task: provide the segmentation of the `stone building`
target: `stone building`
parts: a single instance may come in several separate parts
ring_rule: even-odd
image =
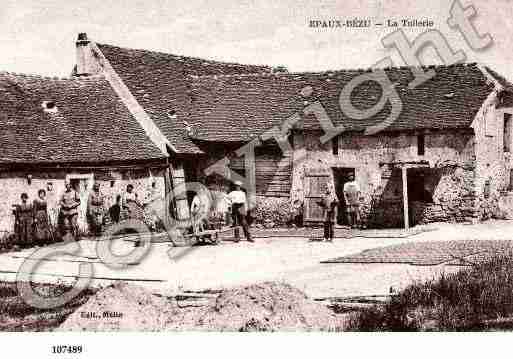
[[[424,67],[435,75],[412,89],[408,86],[414,78],[411,67],[386,68],[384,74],[401,102],[401,111],[392,123],[386,122],[393,109],[390,101],[369,118],[354,120],[340,107],[344,96],[358,109],[370,109],[381,100],[382,89],[377,81],[363,81],[348,94],[341,91],[358,76],[370,74],[371,70],[348,70],[317,73],[288,73],[267,67],[224,63],[141,50],[135,50],[95,43],[82,36],[77,43],[78,59],[76,76],[102,73],[114,88],[119,87],[137,104],[162,132],[172,148],[170,173],[172,185],[198,180],[217,183],[224,190],[232,179],[242,174],[247,188],[254,184],[256,192],[255,202],[266,197],[303,206],[305,223],[317,223],[320,218],[317,203],[323,187],[328,186],[342,199],[341,190],[349,172],[354,172],[362,190],[364,221],[370,226],[399,226],[434,221],[475,221],[488,218],[497,212],[499,198],[510,188],[511,115],[512,85],[491,69],[474,63]],[[187,198],[176,198],[177,206],[183,217],[187,216]],[[336,137],[326,139],[326,129],[330,126],[341,129]],[[339,221],[344,224],[344,202],[340,200]],[[385,122],[384,127],[370,136],[366,132]],[[254,161],[250,160],[249,152],[254,154]]]
[[[105,78],[100,75],[86,78],[62,79],[0,72],[0,231],[12,231],[14,222],[13,205],[19,203],[21,193],[27,193],[30,201],[36,198],[39,190],[44,189],[47,193],[49,213],[53,223],[57,220],[58,203],[65,186],[65,180],[69,179],[82,198],[79,214],[79,225],[83,231],[87,231],[86,210],[87,198],[94,182],[100,183],[102,192],[107,196],[107,206],[112,205],[128,183],[132,183],[142,200],[151,183],[155,182],[163,197],[168,157],[162,150],[162,146],[151,138],[134,116],[119,99]]]
[[[415,72],[409,67],[388,68],[381,71],[387,85],[382,89],[379,81],[362,81],[349,92],[343,91],[360,76],[371,76],[372,70],[348,70],[313,73],[291,73],[271,67],[228,63],[96,43],[80,33],[77,43],[77,64],[74,70],[74,80],[37,80],[65,93],[75,93],[81,108],[73,125],[62,123],[63,139],[68,130],[77,135],[63,155],[76,157],[41,157],[37,151],[18,149],[14,144],[39,135],[24,129],[11,145],[14,157],[7,158],[7,162],[22,163],[16,157],[24,153],[32,164],[52,162],[58,169],[78,158],[87,161],[75,170],[99,163],[110,171],[124,163],[137,163],[138,168],[160,178],[165,193],[171,193],[184,182],[200,181],[220,190],[227,190],[232,180],[243,179],[246,188],[255,188],[249,199],[256,205],[270,199],[276,206],[292,204],[303,210],[304,224],[316,224],[321,218],[318,203],[326,186],[340,197],[338,222],[344,224],[344,203],[341,192],[349,174],[354,173],[361,187],[363,220],[370,227],[398,227],[433,221],[479,221],[498,213],[498,203],[510,187],[512,137],[513,86],[493,70],[477,64],[460,64],[423,68],[435,75],[410,89]],[[65,108],[44,92],[34,99],[34,111],[48,119],[47,126],[51,127],[59,121],[40,108],[43,101],[54,101],[58,108]],[[174,197],[175,217],[187,219],[190,200],[184,193]],[[359,111],[380,108],[362,120],[347,115],[347,101]],[[89,101],[101,101],[105,96],[112,111],[105,106],[100,113],[83,114],[95,108]],[[388,121],[396,103],[381,95],[393,91],[401,107],[393,121]],[[111,118],[133,124],[134,128],[120,124],[113,126]],[[17,177],[21,184],[26,178],[27,170]],[[105,138],[91,129],[105,129]],[[15,94],[16,86],[2,87]],[[11,169],[2,175],[13,177]],[[98,125],[92,127],[85,126],[92,121]],[[35,142],[37,148],[48,142]],[[110,150],[98,150],[108,145]]]
[[[281,128],[283,134],[288,134],[290,149],[284,153],[274,152],[273,163],[282,162],[281,171],[269,180],[263,174],[271,159],[257,156],[260,147],[256,148],[256,171],[257,194],[267,196],[290,195],[290,201],[304,203],[304,220],[308,223],[318,222],[321,214],[317,204],[326,185],[336,192],[340,200],[338,223],[345,223],[342,189],[349,173],[354,173],[361,187],[363,200],[362,213],[364,222],[371,227],[399,227],[404,225],[407,213],[406,225],[436,221],[478,221],[497,213],[499,197],[510,188],[511,114],[511,85],[491,69],[475,64],[457,64],[449,66],[432,66],[425,69],[435,71],[435,76],[412,90],[407,86],[413,79],[412,70],[406,67],[385,69],[385,74],[393,85],[402,103],[400,114],[394,121],[373,135],[366,135],[365,131],[384,122],[391,112],[390,105],[365,120],[353,120],[341,110],[341,91],[352,79],[370,71],[362,70],[316,73],[271,73],[227,76],[203,76],[192,79],[191,96],[194,105],[190,117],[195,130],[195,137],[205,142],[247,141],[273,127]],[[381,91],[376,82],[366,81],[352,91],[350,99],[354,107],[370,108],[380,99]],[[332,125],[344,129],[329,141],[323,140],[326,126],[323,117],[327,118]],[[293,127],[282,125],[295,118]]]

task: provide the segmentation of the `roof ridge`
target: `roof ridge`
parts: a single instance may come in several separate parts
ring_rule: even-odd
[[[194,80],[210,79],[237,78],[272,77],[270,76],[281,77],[285,77],[290,76],[294,77],[303,76],[328,75],[328,76],[341,73],[348,73],[361,72],[359,73],[371,72],[374,68],[355,68],[353,69],[342,69],[336,70],[314,71],[292,72],[269,72],[249,73],[229,74],[197,75],[188,75],[188,77]],[[471,62],[467,63],[456,63],[447,65],[443,64],[434,64],[419,66],[406,66],[408,65],[379,68],[385,70],[408,70],[421,68],[424,70],[439,68],[461,67],[470,66],[477,66],[477,62]]]
[[[43,80],[50,81],[67,81],[71,82],[88,81],[92,81],[104,78],[106,77],[102,74],[98,74],[87,76],[80,76],[82,77],[75,76],[71,76],[67,77],[63,76],[53,76],[31,73],[25,73],[8,71],[0,71],[0,75],[6,75],[23,78]]]
[[[125,50],[130,51],[134,51],[150,53],[174,58],[178,60],[190,59],[200,61],[206,62],[213,65],[215,64],[219,64],[237,66],[250,66],[255,67],[268,68],[270,71],[273,67],[269,65],[257,64],[246,64],[238,62],[226,61],[185,55],[179,55],[171,53],[160,51],[136,48],[124,47],[109,44],[101,43],[94,41],[99,46],[108,46],[113,48]]]

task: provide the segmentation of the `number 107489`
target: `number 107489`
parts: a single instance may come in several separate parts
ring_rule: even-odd
[[[52,346],[52,351],[51,349],[52,354],[78,354],[82,353],[83,349],[82,345],[54,345],[56,346]]]

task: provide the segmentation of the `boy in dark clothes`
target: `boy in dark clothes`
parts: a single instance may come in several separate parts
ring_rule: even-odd
[[[325,196],[318,204],[323,208],[324,228],[324,239],[327,241],[332,241],[334,237],[335,210],[338,202],[336,196],[332,195],[330,189],[326,188]]]
[[[121,206],[121,195],[117,195],[115,204],[109,208],[109,215],[113,223],[119,223],[120,218]]]

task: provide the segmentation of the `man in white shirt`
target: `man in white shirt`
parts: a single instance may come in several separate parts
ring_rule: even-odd
[[[238,226],[242,226],[246,238],[249,242],[253,242],[251,235],[249,231],[249,227],[246,218],[247,211],[246,208],[246,196],[245,192],[241,190],[242,183],[239,180],[234,183],[235,189],[228,194],[228,200],[230,201],[231,205],[232,222],[235,227],[234,233],[236,242],[240,242],[240,235]]]
[[[360,186],[355,180],[354,174],[349,174],[349,181],[344,184],[343,192],[346,205],[346,211],[348,223],[352,228],[359,226],[360,220],[359,208],[360,206]]]

